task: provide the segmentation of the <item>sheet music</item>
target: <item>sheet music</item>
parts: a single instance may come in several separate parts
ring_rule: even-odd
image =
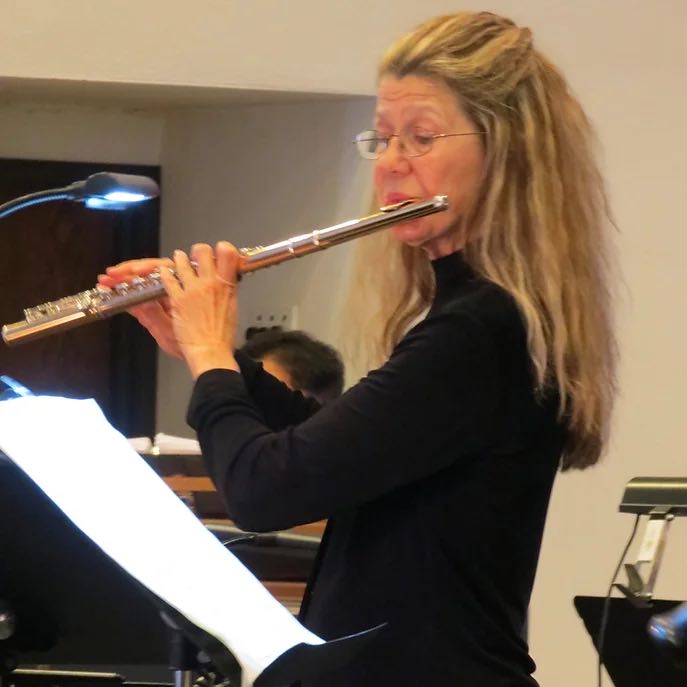
[[[154,455],[201,455],[200,443],[196,440],[167,434],[160,432],[155,435],[152,441],[149,437],[129,437],[127,440],[132,447],[139,453],[146,453]]]
[[[198,440],[170,435],[159,432],[155,435],[152,452],[158,455],[172,454],[175,455],[201,455],[200,446]]]
[[[141,453],[150,453],[153,443],[149,437],[128,437],[127,440],[129,444],[136,452]]]
[[[202,629],[219,639],[234,653],[242,668],[242,687],[248,687],[266,667],[287,650],[299,643],[320,644],[324,641],[304,628],[222,544],[207,530],[104,417],[95,401],[31,396],[0,402],[0,448],[20,467],[83,532],[136,579]]]

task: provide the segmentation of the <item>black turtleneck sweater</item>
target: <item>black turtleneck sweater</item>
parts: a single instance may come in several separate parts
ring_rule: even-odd
[[[210,473],[225,500],[230,517],[247,531],[277,530],[325,518],[330,519],[300,616],[306,627],[328,640],[387,622],[388,630],[350,664],[302,687],[461,687],[532,687],[534,666],[522,635],[538,557],[548,502],[565,436],[556,419],[555,398],[543,401],[535,396],[523,322],[513,301],[502,289],[475,276],[459,252],[434,261],[436,296],[427,317],[406,334],[384,366],[372,372],[338,399],[322,408],[288,389],[247,358],[239,356],[241,373],[214,369],[198,377],[187,417],[198,435]]]

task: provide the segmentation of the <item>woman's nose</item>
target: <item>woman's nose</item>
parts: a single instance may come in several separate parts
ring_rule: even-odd
[[[408,158],[405,153],[401,139],[397,136],[392,136],[389,141],[387,148],[381,154],[376,161],[377,167],[381,170],[386,172],[407,173],[410,167]]]

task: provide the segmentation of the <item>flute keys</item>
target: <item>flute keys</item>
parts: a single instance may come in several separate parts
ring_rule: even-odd
[[[114,293],[112,289],[103,285],[97,284],[91,292],[90,291],[92,303],[97,304],[104,303],[108,301]]]
[[[112,292],[112,289],[106,286],[99,284],[97,284],[94,289],[95,293],[97,294],[106,295]]]

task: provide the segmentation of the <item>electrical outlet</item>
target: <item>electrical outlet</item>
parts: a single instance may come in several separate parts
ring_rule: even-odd
[[[293,305],[273,305],[269,306],[260,306],[250,309],[246,314],[244,320],[245,324],[244,335],[246,341],[256,334],[270,329],[291,330],[298,328],[297,315],[298,315],[297,306]]]

